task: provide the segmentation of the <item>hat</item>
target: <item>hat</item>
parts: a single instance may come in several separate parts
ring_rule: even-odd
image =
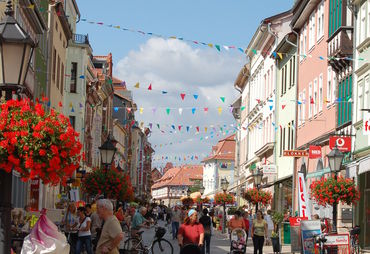
[[[196,211],[197,210],[191,209],[188,211],[188,217],[192,216]]]

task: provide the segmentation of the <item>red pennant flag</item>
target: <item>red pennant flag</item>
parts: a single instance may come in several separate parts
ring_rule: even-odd
[[[197,132],[199,132],[199,126],[196,127]]]
[[[148,90],[152,90],[152,84],[150,84],[148,88]]]
[[[310,103],[310,104],[314,104],[314,101],[312,97],[311,96]]]
[[[59,102],[59,107],[63,107],[63,106],[62,102]]]
[[[198,160],[198,156],[195,156],[195,159]]]
[[[181,131],[181,127],[183,126],[179,125],[178,127],[179,131]]]
[[[208,108],[204,108],[204,112],[207,113],[208,112]]]
[[[126,108],[127,112],[130,113],[132,109],[133,108]]]
[[[180,95],[183,101],[184,99],[186,94],[182,94],[184,93],[180,94]]]
[[[283,109],[287,106],[286,105],[282,105],[282,110],[285,110]]]
[[[135,123],[135,120],[132,120],[131,125],[132,127]]]
[[[260,99],[256,99],[259,104],[261,101]]]

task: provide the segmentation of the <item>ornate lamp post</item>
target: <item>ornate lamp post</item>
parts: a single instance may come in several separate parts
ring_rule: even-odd
[[[200,202],[199,206],[200,204],[200,212],[202,209],[202,197],[204,193],[205,189],[205,188],[202,184],[199,189],[199,191],[201,195],[200,200],[201,198]]]
[[[332,173],[334,173],[334,177],[336,181],[337,179],[337,173],[340,172],[344,155],[337,147],[336,145],[333,150],[327,155],[329,162],[329,166]],[[332,231],[333,233],[337,233],[337,202],[334,202],[333,205],[333,226]]]
[[[224,199],[223,206],[223,210],[224,214],[223,219],[223,226],[222,233],[226,233],[226,203]],[[228,188],[229,183],[226,178],[222,178],[224,179],[221,179],[221,187],[224,193],[225,195]]]
[[[11,100],[14,92],[15,97],[25,89],[24,84],[34,49],[37,46],[30,36],[18,23],[13,16],[12,1],[8,0],[6,5],[5,16],[0,22],[0,91],[5,91],[5,100]],[[0,170],[0,218],[1,222],[0,227],[0,253],[10,253],[11,243],[11,207],[12,173],[7,173],[3,170]]]
[[[108,135],[107,139],[103,144],[103,145],[99,147],[100,152],[101,156],[101,162],[102,164],[105,168],[105,175],[107,176],[108,171],[109,167],[113,162],[115,154],[117,149],[116,149],[114,141],[112,140],[110,135]],[[106,195],[106,193],[104,193],[105,198],[107,198]]]
[[[261,184],[263,176],[263,173],[261,169],[257,169],[254,175],[253,174],[254,182],[254,183],[258,190],[260,189]],[[258,210],[258,202],[256,205],[256,213]]]

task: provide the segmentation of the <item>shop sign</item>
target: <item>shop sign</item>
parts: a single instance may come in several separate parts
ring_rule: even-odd
[[[306,185],[304,175],[303,173],[298,173],[298,186],[299,194],[298,198],[299,204],[299,213],[300,217],[306,217],[309,219],[311,219],[311,214],[308,205],[308,194],[306,189]]]
[[[351,137],[350,137],[332,136],[329,140],[329,148],[333,150],[336,145],[339,151],[340,150],[342,152],[351,152]]]
[[[310,146],[309,149],[309,158],[312,159],[317,159],[322,157],[322,155],[321,146]]]
[[[347,234],[338,234],[334,235],[327,235],[326,237],[327,241],[326,241],[325,245],[331,245],[335,246],[340,245],[349,245],[349,235]]]
[[[276,165],[263,165],[262,168],[263,173],[266,174],[277,174],[277,172]]]
[[[305,157],[309,156],[309,152],[304,150],[287,150],[283,151],[283,156],[292,157]]]

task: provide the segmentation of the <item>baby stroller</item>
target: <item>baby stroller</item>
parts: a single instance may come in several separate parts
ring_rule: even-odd
[[[231,242],[230,253],[231,254],[235,254],[246,253],[246,248],[247,236],[246,232],[242,229],[241,228],[237,228],[233,230],[232,231],[230,237]]]

